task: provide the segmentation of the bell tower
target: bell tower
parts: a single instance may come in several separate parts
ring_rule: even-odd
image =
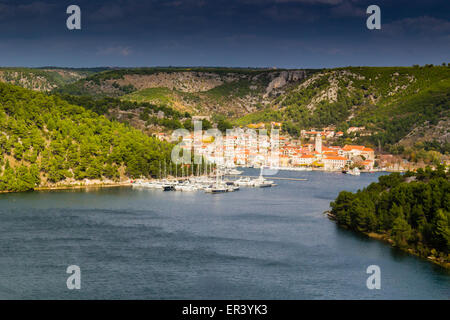
[[[322,153],[322,140],[321,135],[322,134],[318,133],[315,138],[315,151],[318,153]]]

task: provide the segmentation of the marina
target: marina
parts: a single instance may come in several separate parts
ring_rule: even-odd
[[[295,182],[304,182],[309,180],[307,178],[297,177],[288,177],[268,175],[264,176],[264,170],[272,171],[275,170],[280,173],[285,172],[308,172],[314,170],[299,170],[291,168],[281,167],[269,168],[259,167],[259,175],[242,175],[244,167],[239,169],[235,168],[225,168],[212,171],[208,174],[177,177],[169,177],[165,174],[166,178],[149,180],[139,179],[131,182],[132,188],[159,189],[165,191],[179,191],[186,192],[203,191],[207,193],[221,193],[239,191],[241,187],[249,187],[260,188],[273,187],[278,185],[272,180],[281,180]],[[360,177],[361,173],[368,174],[372,174],[375,172],[361,170],[355,168],[350,170],[343,170],[340,172],[327,172],[330,173],[340,173]],[[324,169],[319,171],[327,173]],[[270,176],[270,180],[265,177]]]
[[[141,179],[132,182],[132,188],[157,189],[165,191],[179,191],[186,192],[203,191],[207,193],[222,193],[239,191],[241,187],[249,187],[264,188],[276,186],[276,184],[271,180],[267,180],[263,175],[263,170],[261,167],[259,176],[241,176],[237,179],[236,177],[243,172],[234,168],[232,169],[223,169],[225,170],[216,169],[214,173],[208,175],[190,176],[178,178],[171,177],[173,178],[156,179],[148,181]],[[299,181],[303,181],[305,179],[296,179]]]

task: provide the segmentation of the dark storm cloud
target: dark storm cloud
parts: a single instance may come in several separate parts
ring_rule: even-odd
[[[449,44],[450,2],[434,0],[426,1],[308,0],[153,0],[67,1],[63,0],[43,1],[0,1],[0,65],[35,65],[54,64],[79,66],[86,65],[213,65],[248,66],[314,67],[359,64],[367,65],[429,63],[438,63],[448,60]],[[377,3],[382,8],[382,31],[369,31],[365,26],[367,5]],[[78,4],[82,11],[82,31],[68,31],[65,26],[66,9],[69,4]],[[429,46],[430,41],[435,41],[434,47]],[[410,56],[404,57],[405,51],[410,52]]]

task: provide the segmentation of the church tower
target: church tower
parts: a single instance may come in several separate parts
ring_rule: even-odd
[[[322,140],[321,135],[322,134],[318,133],[315,138],[315,151],[318,153],[322,153]]]

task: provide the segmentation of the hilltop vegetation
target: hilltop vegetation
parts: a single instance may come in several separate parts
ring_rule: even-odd
[[[301,83],[290,88],[287,93],[277,97],[270,106],[261,111],[249,114],[236,120],[237,124],[243,125],[254,122],[282,121],[285,131],[297,137],[302,129],[321,128],[332,125],[344,132],[350,127],[365,127],[365,131],[350,138],[355,138],[356,142],[382,146],[388,149],[400,142],[405,146],[407,140],[402,140],[418,127],[422,127],[423,141],[437,141],[440,146],[448,142],[448,128],[438,122],[449,120],[450,96],[450,68],[446,66],[427,66],[425,67],[352,67],[326,70],[316,73]]]
[[[395,246],[423,257],[432,259],[449,268],[450,265],[450,174],[445,172],[444,168],[441,166],[433,171],[429,167],[425,170],[419,169],[417,173],[408,172],[403,176],[397,173],[386,176],[381,176],[378,183],[373,183],[366,188],[355,193],[342,191],[335,201],[331,203],[332,213],[338,224],[345,227],[358,232],[379,234],[378,238],[388,240]]]
[[[125,103],[129,101],[174,110],[182,114],[225,117],[234,124],[243,126],[250,123],[275,121],[282,122],[284,132],[298,137],[301,130],[318,129],[334,125],[337,131],[344,131],[342,142],[357,143],[379,147],[386,151],[402,155],[411,160],[434,158],[430,152],[450,153],[449,111],[450,89],[450,67],[426,65],[421,67],[352,67],[317,70],[285,70],[230,68],[137,68],[101,70],[77,81],[56,87],[52,92],[63,95],[88,96],[110,105],[104,98],[117,98]],[[128,109],[127,113],[116,112],[114,117],[146,132],[169,131],[179,127],[189,117],[165,115],[163,119],[144,106]],[[365,127],[364,131],[346,135],[348,127]]]
[[[89,96],[57,95],[71,104],[83,106],[85,108],[91,110],[100,115],[104,115],[109,119],[132,125],[134,127],[139,129],[144,132],[151,133],[166,131],[170,131],[179,128],[183,128],[182,121],[192,118],[188,112],[182,113],[164,104],[156,104],[144,102],[136,102],[107,97],[105,98],[94,98]]]
[[[260,109],[269,102],[268,93],[274,94],[286,84],[300,81],[308,71],[296,70],[246,69],[232,68],[138,68],[134,69],[123,69],[101,72],[76,82],[57,89],[55,92],[73,95],[89,95],[97,97],[119,97],[123,100],[154,103],[163,103],[179,111],[205,115],[220,114],[232,117],[249,113]],[[281,76],[281,86],[269,86],[273,81],[277,82]]]
[[[75,81],[79,80],[103,69],[99,68],[91,69],[82,69],[60,68],[48,67],[46,68],[40,68],[36,69],[30,68],[0,68],[0,82],[4,82],[24,87],[28,89],[47,92]]]
[[[117,180],[121,178],[157,175],[161,164],[170,159],[171,145],[147,136],[141,132],[126,125],[108,119],[82,107],[71,104],[57,96],[49,96],[14,86],[0,83],[0,191],[27,191],[39,186],[85,179],[106,179]]]

